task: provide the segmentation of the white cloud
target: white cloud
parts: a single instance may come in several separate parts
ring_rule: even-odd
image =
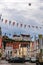
[[[1,2],[0,3],[3,3],[1,4],[7,7],[7,8],[12,9],[22,10],[27,9],[25,10],[30,9],[34,9],[38,8],[38,0],[3,0],[5,1],[1,0],[3,1]],[[28,4],[29,3],[33,4],[32,5],[30,8]]]
[[[3,0],[5,1],[1,0],[0,1],[3,2],[37,2],[39,0]]]

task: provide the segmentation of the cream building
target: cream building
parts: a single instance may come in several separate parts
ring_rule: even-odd
[[[23,42],[18,42],[20,43],[19,46],[19,50],[17,52],[18,56],[22,57],[23,56],[27,56],[28,55],[29,57],[30,45],[30,39],[31,41],[30,35],[22,34],[21,35],[17,36],[19,35],[13,35],[13,40],[20,41],[25,41]],[[24,44],[27,44],[26,46],[20,46]],[[27,43],[27,42],[28,42],[29,43]]]

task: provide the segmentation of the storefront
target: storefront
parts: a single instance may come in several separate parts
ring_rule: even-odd
[[[12,50],[12,56],[17,56],[22,57],[27,56],[28,52],[28,47],[30,46],[30,42],[28,41],[17,41],[10,43],[6,43],[6,49],[5,49],[8,53]],[[7,48],[8,48],[8,49],[7,50]],[[8,51],[9,51],[9,52],[8,52]]]

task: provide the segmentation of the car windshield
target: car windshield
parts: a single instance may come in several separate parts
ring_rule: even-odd
[[[30,59],[30,57],[26,57],[24,58]]]
[[[37,59],[34,57],[32,57],[32,59]]]
[[[18,59],[18,57],[15,57],[15,59]]]

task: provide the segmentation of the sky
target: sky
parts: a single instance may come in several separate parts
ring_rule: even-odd
[[[28,28],[30,29],[26,28],[26,29],[18,27],[18,29],[15,25],[14,28],[11,24],[9,27],[8,23],[6,26],[3,22],[2,24],[0,19],[0,25],[2,28],[2,30],[3,36],[6,32],[9,37],[9,34],[13,34],[11,35],[16,34],[22,34],[20,33],[27,34],[43,34],[43,0],[0,0],[0,14],[2,14],[2,18],[7,19],[13,21],[19,22],[20,23],[33,25],[42,26],[42,27],[41,31],[40,29],[36,29]],[[31,3],[31,6],[29,6],[29,3]]]

